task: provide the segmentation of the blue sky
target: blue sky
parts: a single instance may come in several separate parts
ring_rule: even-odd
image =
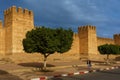
[[[113,34],[120,33],[120,0],[0,0],[0,19],[3,20],[3,11],[8,8],[14,5],[18,7],[26,8],[33,11],[34,13],[34,20],[35,26],[42,26],[55,27],[72,28],[74,32],[77,32],[78,26],[87,25],[93,25],[97,27],[97,35],[103,37],[107,37],[112,38],[113,36]]]

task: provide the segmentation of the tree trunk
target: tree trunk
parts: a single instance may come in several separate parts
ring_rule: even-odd
[[[106,61],[108,65],[109,61],[109,54],[107,54],[107,61]]]
[[[46,70],[46,69],[47,65],[46,67],[47,63],[47,57],[44,57],[44,65],[43,69]]]
[[[43,69],[46,70],[47,66],[47,57],[51,54],[44,54],[44,64]]]

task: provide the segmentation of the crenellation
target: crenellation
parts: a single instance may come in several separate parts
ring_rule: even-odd
[[[94,30],[94,26],[92,26],[93,31]]]
[[[11,7],[9,8],[8,9],[8,13],[11,13],[12,9],[11,11]]]
[[[79,32],[79,46],[83,46],[78,48],[80,48],[79,52],[80,54],[80,58],[86,58],[90,57],[88,58],[92,57],[89,55],[92,54],[97,55],[97,41],[96,34],[96,30],[95,26],[89,25],[84,25],[86,26],[79,27],[78,34]]]
[[[120,37],[120,34],[115,34],[114,37]]]
[[[6,14],[8,14],[12,12],[11,7],[6,10]]]
[[[99,39],[109,41],[114,39],[109,38],[97,37]]]
[[[109,38],[97,37],[97,43],[98,41],[97,45],[99,46],[105,44],[115,44],[113,39]]]
[[[87,26],[82,26],[78,28],[80,29],[78,30],[82,31],[87,30]]]
[[[95,31],[96,30],[96,26],[94,26]]]
[[[115,34],[113,35],[114,39],[120,39],[120,34]]]
[[[17,13],[19,14],[23,14],[23,9],[20,7],[17,8]]]
[[[9,13],[8,8],[6,11],[6,15]]]
[[[85,25],[87,26],[85,27],[92,28],[92,26],[90,25]]]
[[[0,19],[0,30],[2,27],[2,21]]]
[[[78,27],[78,30],[81,31],[85,31],[89,29],[90,30],[96,30],[96,27],[91,25],[88,25],[84,26]]]
[[[16,10],[16,6],[13,5],[11,8],[15,10]]]
[[[16,8],[17,7],[13,6],[5,10],[4,11],[4,15],[5,15],[9,14],[13,12],[15,15],[16,11]]]
[[[6,16],[8,13],[8,9],[6,9],[5,13],[6,11]]]
[[[33,17],[33,12],[28,10],[29,9],[23,9],[20,7],[18,7],[17,10],[17,14],[21,16],[23,16],[24,20],[26,18],[32,19]]]
[[[73,38],[78,38],[78,34],[76,33],[74,33],[73,36]]]
[[[15,14],[17,11],[16,6],[12,6],[11,9],[11,11]]]
[[[91,29],[93,27],[91,25],[87,25],[85,26],[89,28],[87,29]]]
[[[29,11],[29,15],[33,15],[33,12],[31,11]]]
[[[28,9],[24,9],[23,12],[25,16],[28,16],[29,14],[29,10]]]
[[[120,34],[115,34],[113,35],[115,44],[120,45]]]
[[[80,27],[79,25],[78,30],[79,31],[81,31],[82,27],[83,26]]]
[[[95,30],[96,28],[96,27],[91,25],[87,25],[88,29]]]
[[[1,30],[0,33],[1,34],[0,37],[0,54],[4,54],[6,55],[11,54],[22,53],[26,53],[23,51],[23,47],[22,42],[23,38],[25,38],[25,35],[27,31],[34,29],[34,16],[33,12],[27,9],[23,9],[20,7],[12,6],[12,7],[4,11],[4,25],[2,25],[2,21],[0,21],[0,28],[4,27],[2,28],[4,29],[0,29]],[[97,46],[102,45],[107,43],[110,44],[115,44],[120,45],[120,34],[116,34],[114,35],[114,39],[110,39],[106,38],[97,37],[96,32],[96,26],[90,25],[83,25],[78,27],[78,33],[74,33],[73,36],[73,42],[71,48],[67,53],[70,53],[70,55],[68,54],[64,54],[68,57],[75,57],[71,55],[76,55],[75,58],[87,58],[91,59],[92,57],[95,58],[97,54],[98,56]],[[66,56],[65,57],[66,59]]]
[[[89,27],[85,26],[84,25],[83,30],[88,30],[88,28]]]
[[[7,13],[6,9],[5,11],[4,9],[4,15],[8,14]]]
[[[7,42],[5,44],[5,53],[6,55],[9,54],[24,52],[23,49],[22,42],[21,42],[22,40],[25,36],[26,32],[34,28],[33,16],[32,11],[26,10],[28,9],[23,9],[20,7],[16,8],[16,6],[13,6],[4,11],[4,21],[5,33],[4,37],[5,35],[5,40],[3,41]]]
[[[81,29],[80,25],[78,28],[78,31],[82,30]]]

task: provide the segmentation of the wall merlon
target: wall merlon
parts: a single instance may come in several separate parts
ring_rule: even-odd
[[[111,38],[107,38],[101,37],[97,37],[97,39],[104,41],[104,40],[107,41],[113,41],[113,39]]]
[[[7,10],[4,10],[4,15],[7,15]]]
[[[32,16],[33,16],[33,12],[31,11],[29,11],[29,15]]]
[[[23,47],[21,43],[22,40],[25,36],[26,32],[34,28],[33,16],[32,13],[33,15],[32,11],[30,11],[27,9],[26,9],[19,7],[13,6],[9,8],[4,11],[4,22],[3,29],[1,29],[2,27],[2,23],[0,23],[1,36],[3,34],[2,32],[4,29],[5,33],[4,31],[5,35],[4,33],[5,40],[4,38],[5,44],[5,54],[8,55],[6,54],[11,54],[16,52],[20,53],[18,52],[24,52],[23,49]]]
[[[74,38],[77,38],[78,36],[77,32],[76,34],[75,32],[73,35]]]
[[[12,6],[11,9],[12,12],[17,12],[16,6]]]
[[[5,9],[5,14],[6,16],[9,12],[8,8],[6,11]]]
[[[80,31],[86,30],[88,28],[86,26],[82,26],[78,28]]]
[[[0,28],[2,28],[2,21],[0,19]]]
[[[114,38],[120,38],[120,34],[114,34]]]
[[[4,11],[4,16],[11,15],[9,14],[13,15],[15,14],[22,15],[32,17],[33,17],[33,12],[27,9],[24,9],[20,7],[17,8],[16,6],[13,6],[5,10]]]
[[[82,31],[90,29],[88,30],[96,30],[96,27],[91,25],[88,25],[84,26],[78,27],[78,30]]]
[[[7,14],[11,12],[11,8],[9,8],[6,10]]]
[[[27,9],[23,9],[20,7],[17,8],[17,13],[20,15],[24,15],[25,17],[28,16],[30,17],[33,16],[33,12]]]
[[[16,12],[16,6],[13,6],[5,10],[4,11],[4,15],[6,15],[13,12]]]
[[[87,25],[88,28],[92,30],[95,30],[96,28],[96,27],[91,25]]]
[[[4,24],[1,20],[0,23],[0,41],[1,39],[0,44],[0,54],[8,55],[16,55],[15,57],[17,58],[23,56],[24,54],[22,53],[25,53],[23,49],[22,41],[25,37],[27,31],[29,31],[33,29],[35,29],[34,26],[34,15],[33,11],[29,10],[30,9],[25,9],[20,7],[12,6],[12,7],[5,10],[4,13]],[[96,56],[101,58],[100,53],[98,56],[99,51],[98,53],[97,47],[100,45],[107,44],[115,44],[120,45],[120,34],[115,34],[113,39],[111,38],[109,38],[97,37],[96,30],[96,26],[90,25],[83,25],[78,27],[78,32],[73,34],[73,42],[71,48],[67,53],[64,58],[74,59],[73,58],[77,60],[80,59],[92,59],[96,58]],[[51,58],[55,57],[56,59],[63,56],[61,55],[59,55],[58,57],[58,54],[54,56]],[[19,60],[18,58],[18,62],[20,62]],[[20,56],[18,55],[19,53],[20,55]],[[59,59],[62,60],[62,58]],[[22,59],[21,57],[20,60]],[[50,59],[52,60],[54,59]],[[32,61],[34,61],[33,59]]]
[[[24,9],[23,12],[25,15],[29,15],[29,10],[28,9]]]
[[[120,34],[114,34],[113,38],[114,37],[115,44],[120,45]]]
[[[18,7],[17,12],[21,14],[23,13],[23,9],[20,7]]]

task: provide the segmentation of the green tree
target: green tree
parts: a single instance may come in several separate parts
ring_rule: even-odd
[[[44,68],[46,71],[46,63],[48,56],[56,52],[61,53],[67,52],[71,47],[71,46],[73,39],[73,31],[71,29],[65,30],[61,28],[53,29],[43,27],[39,27],[27,32],[26,36],[27,37],[23,39],[23,43],[24,51],[28,53],[34,53],[36,52],[42,54],[44,57]]]
[[[105,45],[98,46],[98,52],[99,50],[100,54],[107,55],[107,64],[109,61],[109,55],[111,54],[115,55],[116,54],[120,54],[120,46],[111,44],[103,44]]]

